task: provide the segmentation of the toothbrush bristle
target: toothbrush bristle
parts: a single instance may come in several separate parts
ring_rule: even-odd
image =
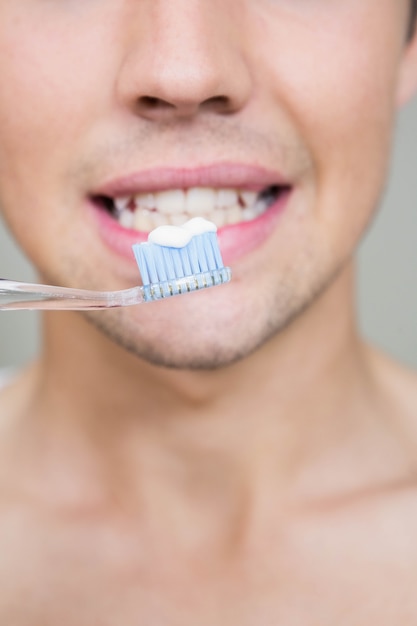
[[[231,275],[230,269],[224,266],[216,234],[215,232],[205,232],[193,236],[186,246],[180,247],[163,246],[152,242],[148,242],[134,245],[133,250],[142,278],[145,301],[152,301],[225,283],[230,281]]]

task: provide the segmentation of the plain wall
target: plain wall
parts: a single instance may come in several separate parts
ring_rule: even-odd
[[[359,250],[358,259],[358,313],[363,335],[405,363],[417,368],[417,245],[417,102],[415,101],[404,110],[399,119],[390,180],[380,212],[371,229],[367,234]],[[39,317],[33,312],[0,312],[0,367],[21,365],[33,358],[39,348],[40,342],[39,336],[40,330]],[[0,223],[0,277],[18,280],[35,280],[35,275]],[[352,196],[352,210],[356,209]]]

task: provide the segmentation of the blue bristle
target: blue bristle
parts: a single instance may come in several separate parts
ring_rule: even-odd
[[[134,255],[142,277],[142,281],[144,285],[150,283],[149,276],[147,270],[146,265],[143,261],[143,248],[140,244],[135,244],[132,249],[133,249]]]
[[[161,267],[160,274],[161,280],[172,280],[175,276],[175,271],[173,266],[171,257],[170,252],[170,248],[166,247],[155,246],[159,248],[161,256]]]
[[[212,232],[208,233],[216,264],[216,268],[219,269],[223,268],[224,266],[217,237],[216,233],[215,232]]]
[[[199,250],[197,244],[196,246],[195,238],[193,238],[184,250],[188,253],[190,261],[191,268],[192,270],[192,274],[200,274],[201,270],[199,259]]]
[[[151,278],[149,274],[148,267],[145,254],[145,247],[150,244],[145,244],[141,245],[137,244],[133,248],[135,254],[136,260],[140,269],[143,284],[148,286],[151,282]]]
[[[217,270],[223,270],[223,271],[213,273],[214,280],[216,285],[220,284],[226,280],[226,272],[224,271],[224,266],[216,233],[209,233],[209,239],[212,251],[214,256],[215,262],[215,266]]]
[[[209,270],[213,270],[217,269],[217,265],[212,246],[211,241],[210,233],[206,233],[204,236],[202,243],[203,243],[205,252],[205,255],[207,259]]]
[[[176,248],[171,248],[171,254],[173,266],[173,271],[174,275],[173,278],[182,278],[191,274],[185,274],[180,249]]]
[[[200,271],[204,273],[210,270],[209,265],[206,253],[205,242],[205,236],[203,233],[202,235],[196,235],[193,239],[194,244],[197,250],[197,255],[200,268]]]
[[[184,248],[180,248],[179,251],[180,256],[183,270],[183,275],[186,276],[190,276],[194,273],[191,267],[190,256],[189,245]]]
[[[156,283],[160,281],[160,274],[158,270],[161,264],[159,257],[159,250],[154,250],[152,244],[148,244],[143,246],[143,253],[144,261],[146,265],[150,279],[150,283]]]
[[[149,301],[167,297],[186,291],[191,291],[230,281],[230,270],[224,267],[216,234],[212,231],[193,236],[189,243],[185,247],[176,248],[150,243],[134,244],[133,251],[142,277],[145,300]]]
[[[158,254],[160,254],[160,258],[161,262],[160,272],[161,280],[165,281],[175,279],[176,275],[174,266],[172,260],[171,248],[167,247],[161,247],[153,243],[154,248],[158,249]]]
[[[173,294],[178,293],[178,289],[175,284],[175,279],[181,276],[182,272],[182,267],[179,261],[178,249],[169,247],[161,247],[164,264],[164,272],[166,276],[165,280],[170,281],[169,284],[164,285],[164,291],[165,295],[172,295],[169,288],[171,288]],[[157,248],[156,244],[154,244]]]
[[[207,271],[207,264],[198,241],[198,236],[195,236],[190,242],[187,247],[189,248],[191,264],[193,271],[193,275],[197,276],[196,277],[198,288],[204,288],[205,284],[204,279],[202,275],[203,272]]]

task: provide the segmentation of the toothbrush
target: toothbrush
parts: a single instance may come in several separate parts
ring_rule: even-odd
[[[119,291],[100,292],[12,281],[0,278],[0,310],[94,310],[128,306],[155,301],[227,283],[231,278],[231,269],[224,266],[218,244],[215,225],[202,218],[193,218],[181,227],[171,226],[162,226],[151,232],[147,242],[133,245],[133,250],[142,278],[143,285]]]

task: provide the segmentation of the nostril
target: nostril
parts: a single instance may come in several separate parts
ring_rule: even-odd
[[[227,96],[219,95],[220,96],[215,96],[207,99],[203,101],[201,106],[207,109],[211,109],[219,111],[225,111],[231,108],[230,100]]]
[[[139,105],[147,109],[151,110],[172,109],[176,107],[165,100],[156,97],[148,96],[141,96],[139,99]]]
[[[161,114],[174,113],[179,116],[194,116],[199,110],[208,110],[223,113],[228,112],[231,108],[230,99],[226,96],[221,95],[208,98],[199,103],[183,101],[178,100],[176,103],[160,98],[147,95],[143,95],[137,101],[138,110],[145,114]]]
[[[155,108],[158,106],[159,102],[158,98],[147,96],[142,96],[139,101],[143,104],[150,108]]]

